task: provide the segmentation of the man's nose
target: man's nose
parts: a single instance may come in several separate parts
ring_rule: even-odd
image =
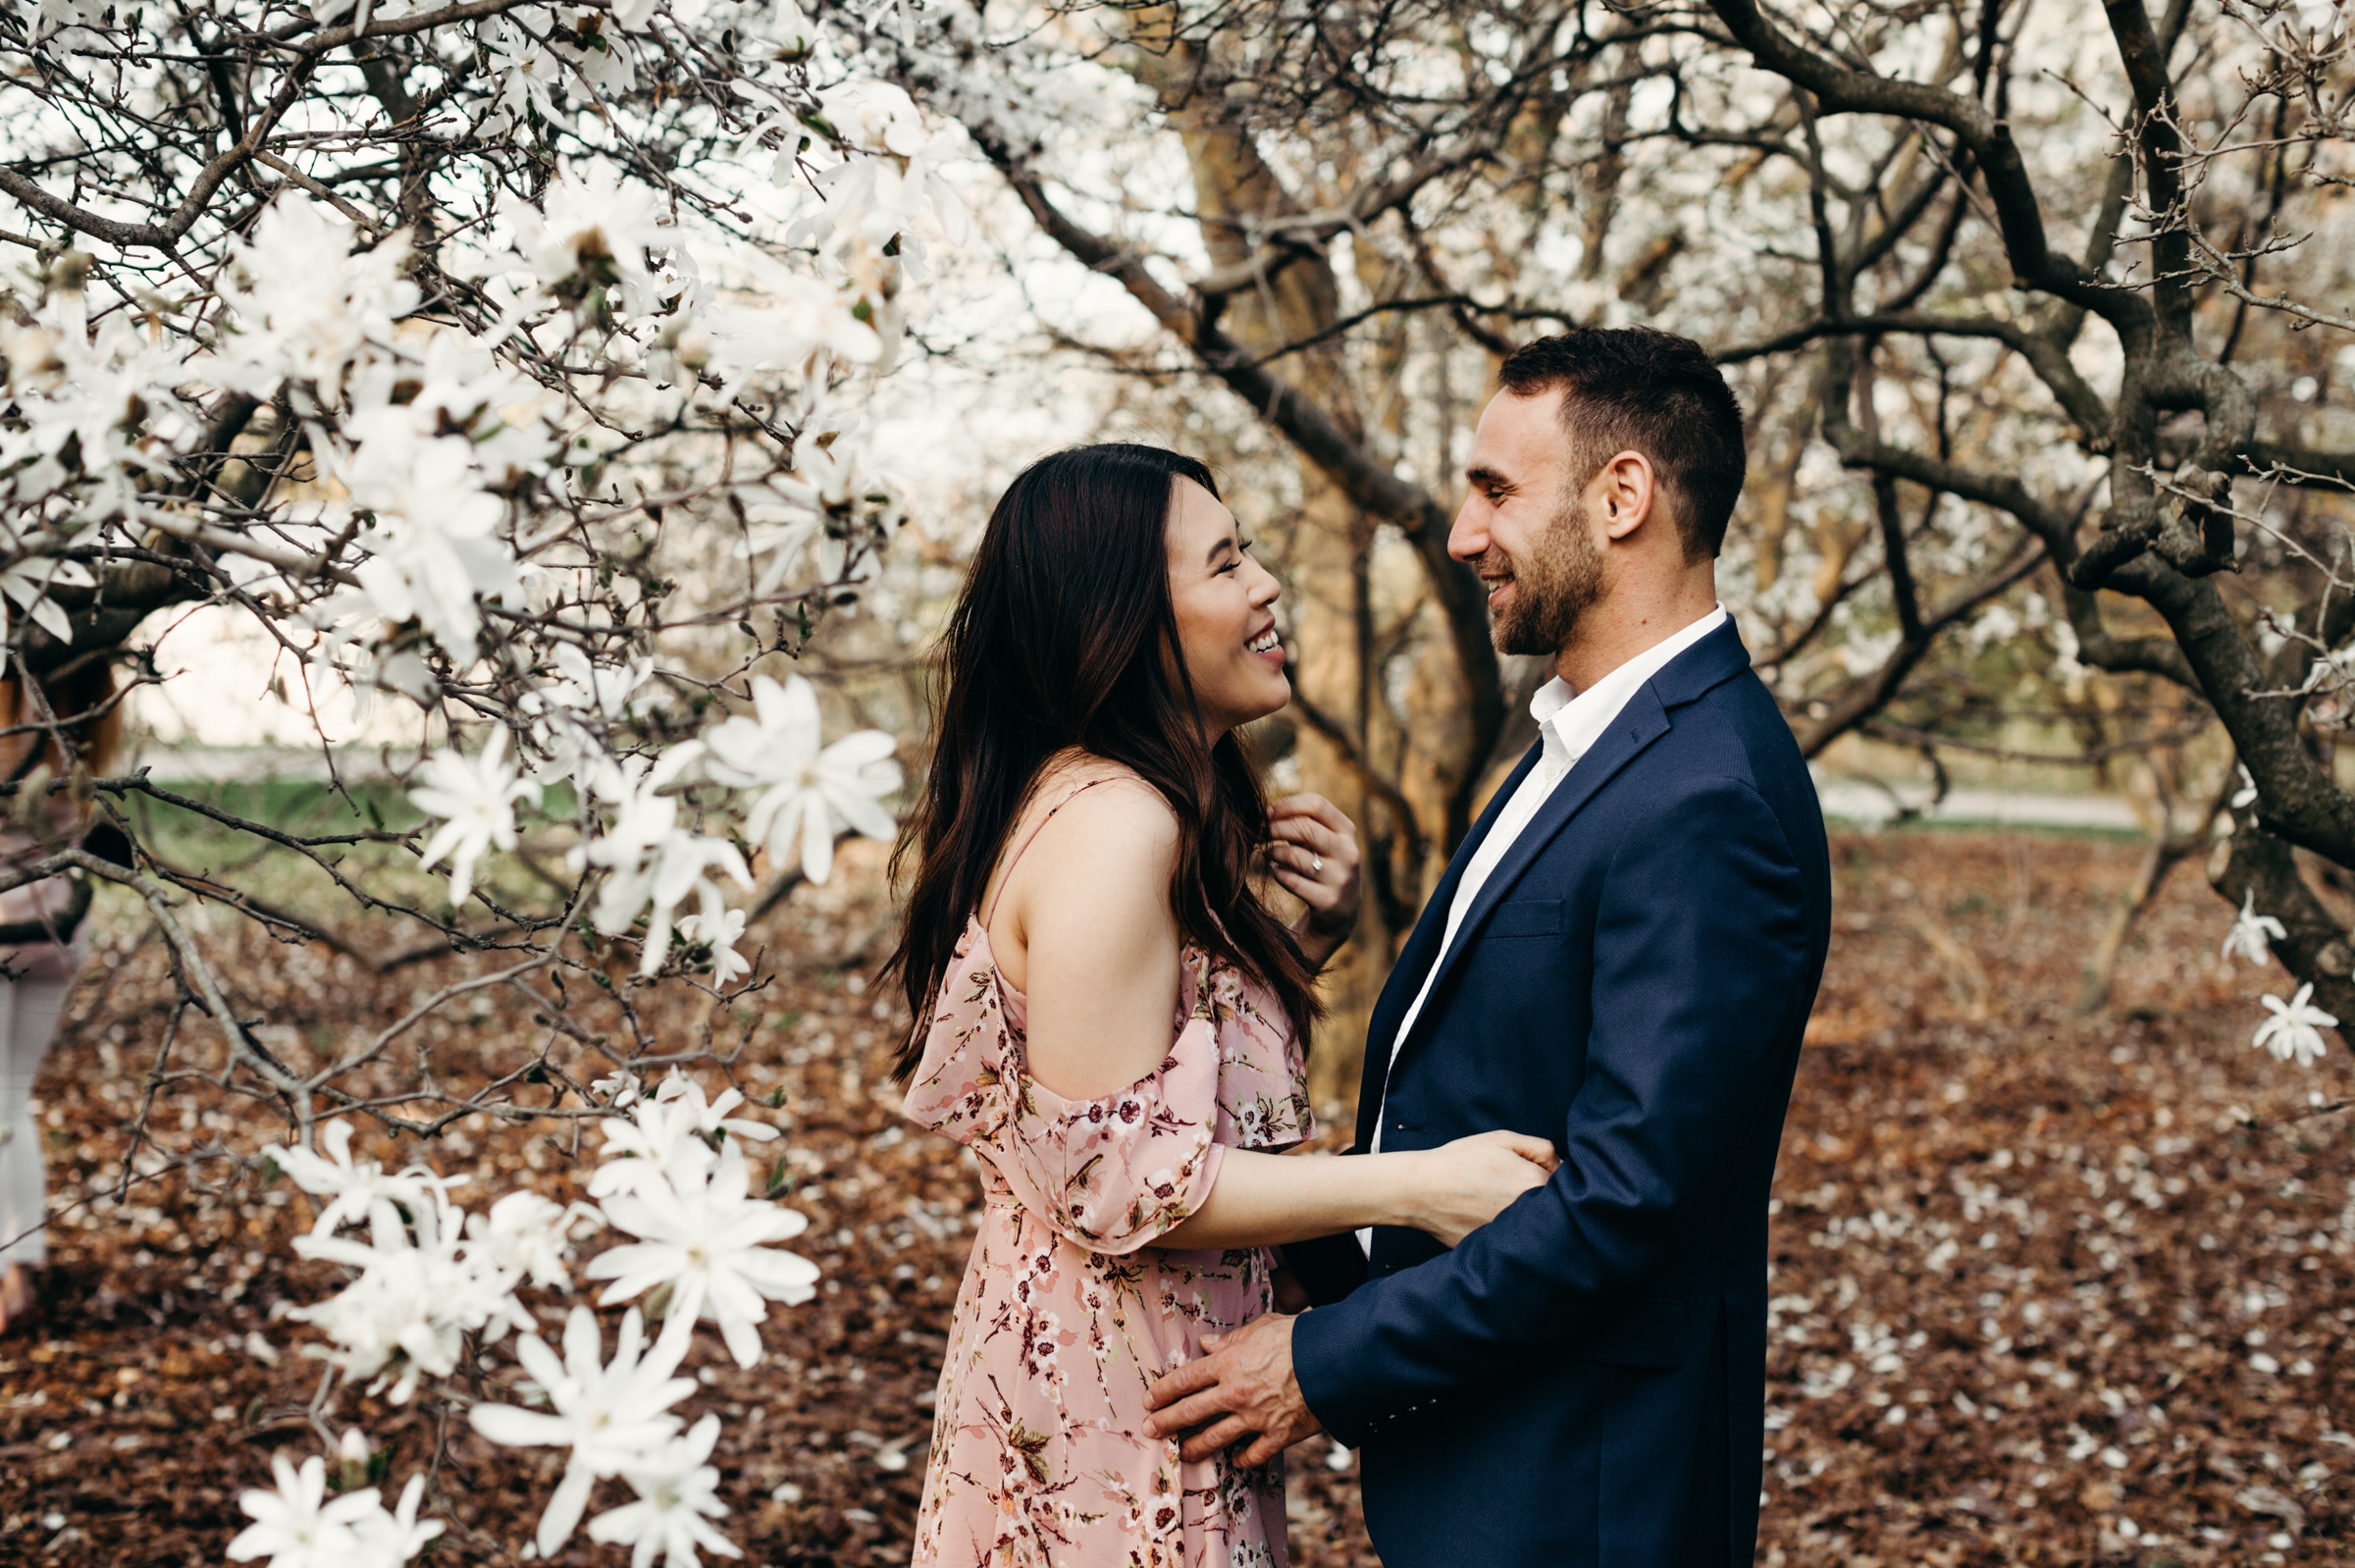
[[[1452,523],[1447,546],[1449,556],[1461,562],[1471,562],[1485,554],[1489,547],[1484,498],[1475,491],[1466,497]]]

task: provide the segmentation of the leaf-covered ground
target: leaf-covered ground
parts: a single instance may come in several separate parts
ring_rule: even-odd
[[[1942,832],[1838,839],[1837,942],[1794,1104],[1778,1182],[1764,1561],[1770,1564],[2221,1563],[2355,1561],[2355,1138],[2336,1105],[2355,1082],[2343,1045],[2304,1071],[2246,1049],[2264,991],[2285,992],[2281,970],[2225,969],[2215,954],[2228,912],[2184,869],[2126,956],[2109,1014],[2071,1018],[2079,966],[2140,853],[2132,844]],[[254,1109],[188,1082],[154,1100],[142,1148],[129,1143],[171,1017],[162,951],[128,925],[104,938],[39,1090],[54,1191],[83,1200],[55,1228],[48,1316],[0,1343],[0,1561],[65,1565],[215,1563],[237,1527],[236,1492],[266,1480],[272,1451],[318,1452],[308,1331],[282,1315],[329,1286],[325,1269],[293,1262],[284,1243],[307,1223],[303,1198],[202,1154],[254,1148],[270,1133]],[[888,942],[871,853],[827,890],[803,889],[766,926],[778,984],[725,1009],[682,991],[646,1017],[666,1043],[735,1051],[735,1077],[757,1095],[783,1091],[792,1202],[814,1222],[800,1245],[827,1271],[818,1300],[772,1317],[769,1361],[749,1375],[704,1348],[697,1410],[723,1410],[728,1529],[756,1564],[904,1562],[917,1493],[943,1326],[968,1242],[973,1177],[957,1150],[900,1126],[882,1070],[902,1018],[865,980]],[[335,1417],[389,1446],[394,1484],[442,1451],[435,1490],[460,1523],[434,1552],[439,1562],[515,1562],[559,1458],[492,1448],[413,1411],[346,1395]],[[455,960],[374,973],[355,958],[234,935],[223,919],[213,940],[238,943],[239,1011],[272,1019],[271,1043],[296,1058],[333,1049],[461,971]],[[1290,1541],[1300,1564],[1369,1564],[1349,1460],[1315,1439],[1296,1451]],[[545,1038],[521,1004],[486,995],[401,1046],[458,1089]],[[577,1196],[566,1127],[524,1133],[468,1124],[431,1152],[440,1168]],[[579,1014],[618,1035],[627,1024],[605,994],[575,986]],[[214,1065],[213,1037],[185,1019],[174,1063]],[[623,1561],[576,1540],[567,1562]],[[127,1153],[144,1177],[114,1198]]]

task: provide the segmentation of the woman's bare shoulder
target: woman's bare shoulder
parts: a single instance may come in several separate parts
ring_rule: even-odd
[[[1040,850],[1056,861],[1106,855],[1125,870],[1141,859],[1168,868],[1179,838],[1178,817],[1163,794],[1126,765],[1083,753],[1072,753],[1050,764],[1033,796],[1034,808],[1026,815],[1042,824],[1046,815],[1054,815],[1058,831],[1041,834]]]
[[[1170,843],[1176,843],[1177,815],[1162,793],[1126,764],[1074,749],[1057,755],[1042,769],[1022,817],[1032,824],[1050,814],[1093,822],[1102,828],[1125,824],[1165,829]]]
[[[1175,865],[1178,837],[1178,819],[1165,798],[1130,767],[1073,749],[1059,755],[1042,767],[1012,829],[992,880],[985,908],[1022,908],[1018,923],[1026,926],[1030,896],[1036,892],[1082,893],[1082,904],[1137,888],[1166,907],[1165,887]]]
[[[1021,828],[1016,862],[1005,871],[1000,915],[992,922],[992,937],[1010,981],[1019,989],[1032,990],[1032,942],[1044,942],[1064,971],[1107,977],[1148,973],[1155,966],[1137,969],[1136,957],[1174,945],[1178,935],[1168,892],[1180,841],[1178,817],[1162,795],[1131,770],[1094,758],[1082,758],[1041,780],[1056,792],[1040,792]]]

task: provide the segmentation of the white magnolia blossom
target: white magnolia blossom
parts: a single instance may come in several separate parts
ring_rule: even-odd
[[[545,290],[569,302],[601,287],[618,287],[627,310],[634,315],[650,314],[665,297],[646,261],[649,248],[667,248],[676,242],[676,232],[667,227],[658,193],[644,182],[625,180],[608,164],[593,163],[572,168],[547,188],[538,207],[515,199],[503,211],[515,241],[515,257]]]
[[[248,1490],[240,1496],[239,1507],[253,1522],[231,1542],[227,1554],[236,1561],[267,1556],[270,1568],[340,1568],[357,1555],[358,1543],[352,1526],[359,1519],[380,1506],[373,1488],[327,1499],[324,1460],[314,1456],[304,1461],[298,1472],[283,1454],[272,1456],[277,1490]]]
[[[2285,934],[2284,926],[2276,917],[2255,914],[2253,906],[2254,895],[2252,890],[2245,895],[2243,907],[2226,935],[2219,955],[2227,963],[2237,954],[2262,967],[2271,962],[2269,940],[2281,940]]]
[[[565,78],[567,62],[549,41],[549,15],[539,8],[519,8],[515,11],[489,21],[480,34],[491,78],[498,83],[497,103],[481,127],[485,135],[497,138],[535,114],[542,122],[561,123],[564,118],[554,99]]]
[[[470,759],[451,747],[437,750],[420,769],[421,786],[408,792],[410,804],[429,816],[444,820],[420,851],[420,864],[430,867],[448,855],[451,872],[449,894],[451,905],[463,907],[470,893],[475,865],[488,849],[513,850],[518,842],[512,805],[539,793],[538,785],[519,780],[514,765],[506,759],[507,736],[503,729],[494,730],[481,753]]]
[[[807,1217],[750,1194],[749,1169],[740,1143],[729,1138],[715,1158],[666,1163],[660,1179],[643,1179],[602,1200],[606,1217],[618,1229],[641,1239],[603,1252],[585,1266],[587,1278],[613,1280],[599,1301],[609,1306],[662,1285],[671,1289],[669,1313],[712,1320],[740,1367],[757,1366],[761,1354],[759,1331],[770,1299],[790,1305],[811,1299],[820,1271],[805,1259],[773,1248],[807,1228]]]
[[[427,1544],[446,1531],[442,1521],[416,1519],[425,1492],[425,1478],[420,1475],[410,1477],[393,1511],[388,1512],[380,1508],[358,1518],[352,1528],[360,1548],[354,1568],[393,1568],[414,1558]]]
[[[831,876],[834,835],[845,825],[875,839],[894,835],[897,821],[877,799],[898,789],[903,781],[890,735],[878,730],[859,731],[821,749],[816,692],[806,679],[793,675],[782,688],[765,676],[756,676],[751,684],[757,716],[737,715],[715,726],[706,736],[714,780],[761,792],[746,817],[746,833],[757,842],[765,836],[771,864],[782,866],[797,859],[810,881],[823,883]]]
[[[821,111],[852,146],[869,152],[908,157],[916,155],[930,141],[931,133],[913,100],[904,89],[887,82],[869,79],[846,81],[821,95]]]
[[[696,1390],[695,1380],[673,1377],[688,1345],[692,1320],[679,1317],[648,1352],[640,1313],[635,1307],[624,1314],[611,1362],[601,1361],[601,1337],[596,1317],[587,1307],[575,1307],[567,1318],[561,1360],[536,1333],[520,1336],[514,1350],[548,1413],[490,1403],[476,1404],[470,1418],[477,1431],[492,1441],[511,1445],[569,1447],[571,1454],[565,1477],[549,1500],[535,1538],[539,1554],[550,1557],[571,1537],[598,1481],[649,1463],[677,1436],[683,1423],[669,1409]]]
[[[7,359],[7,392],[20,422],[0,427],[0,497],[18,503],[3,543],[10,552],[86,542],[74,517],[44,503],[72,488],[79,492],[78,518],[146,515],[138,480],[167,471],[167,459],[189,445],[198,427],[177,389],[186,376],[186,345],[151,340],[119,314],[90,329],[78,284],[51,290],[29,324],[21,325],[0,311],[0,352]],[[27,559],[9,566],[10,598],[29,606],[53,569]]]
[[[497,16],[434,13],[434,0],[300,0],[291,15],[353,38],[399,20],[422,118],[406,131],[336,74],[280,73],[228,135],[151,111],[189,58],[154,56],[135,14],[104,0],[32,0],[25,37],[50,60],[25,76],[69,88],[92,118],[32,173],[170,239],[127,239],[104,260],[46,249],[0,291],[0,639],[88,637],[84,601],[135,584],[138,601],[251,616],[289,666],[322,734],[360,740],[384,706],[402,732],[446,738],[421,759],[407,797],[426,818],[421,864],[463,906],[518,845],[537,787],[572,784],[579,845],[571,893],[603,935],[638,940],[641,974],[655,974],[684,943],[715,989],[751,976],[746,910],[726,907],[753,882],[740,836],[749,826],[773,861],[824,880],[846,825],[876,836],[895,831],[881,801],[901,784],[878,732],[824,744],[808,685],[758,676],[751,712],[674,745],[658,668],[701,670],[738,620],[800,626],[861,595],[905,507],[877,467],[863,410],[909,322],[928,233],[961,242],[968,215],[948,173],[969,151],[897,89],[867,79],[863,29],[826,39],[792,0],[729,10],[722,42],[704,0],[620,0],[602,11],[521,4]],[[779,1247],[808,1222],[755,1193],[746,1151],[777,1130],[689,1078],[600,1080],[607,1130],[592,1205],[498,1189],[474,1213],[452,1196],[460,1179],[355,1155],[351,1122],[333,1119],[268,1157],[317,1207],[297,1256],[337,1266],[340,1281],[291,1313],[325,1365],[317,1416],[344,1384],[400,1402],[471,1403],[475,1426],[494,1441],[559,1443],[571,1452],[539,1529],[542,1556],[589,1533],[631,1545],[638,1568],[734,1555],[710,1461],[716,1418],[684,1430],[696,1384],[674,1374],[700,1324],[709,1322],[740,1364],[759,1357],[769,1304],[812,1295],[817,1270]],[[337,1495],[324,1458],[275,1457],[276,1486],[242,1497],[234,1559],[277,1568],[387,1568],[414,1559],[444,1531],[413,1475],[389,1509],[370,1480],[372,1450],[353,1435],[337,1451]],[[447,151],[426,220],[345,174],[414,131]],[[613,1300],[652,1296],[626,1318],[611,1362],[577,1309],[560,1354],[531,1333],[551,1293],[587,1275]],[[484,1348],[521,1333],[516,1405],[480,1404]],[[744,187],[721,140],[759,119],[752,181],[773,171],[793,193]],[[315,1105],[401,1103],[397,1085],[329,1086]],[[577,1061],[549,1062],[560,1115],[575,1114]],[[220,17],[240,59],[271,19]],[[724,411],[728,456],[714,460],[706,434]],[[319,700],[358,697],[356,727]],[[638,1310],[666,1312],[652,1347]]]
[[[897,480],[867,465],[859,437],[861,420],[821,403],[811,413],[811,431],[796,443],[794,472],[772,476],[761,489],[745,493],[747,535],[735,548],[739,557],[768,556],[754,587],[757,594],[773,593],[813,550],[815,579],[819,584],[854,588],[874,578],[880,569],[872,534],[855,525],[862,516],[877,530],[887,531],[898,523],[906,507]]]
[[[681,1118],[684,1128],[699,1135],[706,1143],[720,1131],[758,1142],[773,1141],[781,1135],[776,1126],[729,1114],[747,1101],[743,1093],[732,1087],[724,1090],[715,1098],[707,1098],[700,1081],[674,1067],[654,1094],[656,1102],[673,1110]]]
[[[306,1459],[297,1471],[283,1453],[272,1457],[276,1490],[248,1490],[239,1498],[239,1507],[253,1522],[231,1542],[226,1553],[235,1562],[267,1557],[267,1568],[394,1568],[408,1561],[445,1528],[439,1522],[418,1523],[415,1516],[423,1493],[424,1477],[411,1479],[394,1513],[385,1511],[374,1487],[327,1497],[325,1462],[317,1456]]]
[[[9,627],[8,602],[26,611],[34,622],[62,642],[72,642],[72,626],[66,607],[50,595],[53,587],[91,588],[97,580],[82,563],[56,555],[27,552],[0,571],[0,593],[7,602],[0,602],[0,639],[6,639]],[[26,549],[39,542],[18,539],[15,529],[0,521],[0,549]],[[71,548],[95,544],[97,530],[88,530],[55,542],[56,548]]]
[[[424,1204],[439,1190],[465,1182],[466,1176],[442,1177],[420,1167],[388,1174],[376,1160],[355,1158],[349,1150],[354,1128],[340,1117],[321,1124],[315,1137],[324,1154],[295,1145],[271,1148],[269,1158],[302,1192],[332,1200],[320,1210],[312,1234],[331,1235],[340,1225],[365,1223],[380,1203],[411,1207]]]
[[[530,1329],[533,1321],[512,1294],[522,1271],[499,1267],[487,1243],[469,1244],[464,1216],[436,1189],[429,1201],[398,1211],[387,1200],[371,1207],[368,1241],[314,1233],[294,1240],[296,1254],[340,1263],[357,1271],[357,1278],[336,1296],[288,1313],[320,1329],[337,1347],[317,1354],[350,1378],[375,1378],[372,1391],[389,1387],[392,1403],[406,1403],[423,1376],[445,1377],[455,1369],[468,1333],[483,1333],[486,1342],[496,1342],[509,1328]]]
[[[515,1275],[537,1288],[570,1288],[568,1262],[575,1230],[593,1229],[603,1223],[597,1211],[585,1205],[560,1205],[527,1189],[518,1189],[497,1199],[487,1213],[468,1216],[465,1234],[500,1273]]]
[[[741,1550],[705,1521],[726,1515],[728,1508],[717,1496],[719,1471],[706,1463],[721,1430],[716,1416],[706,1416],[694,1429],[623,1473],[639,1496],[635,1502],[604,1512],[589,1523],[589,1535],[594,1542],[632,1545],[632,1568],[650,1568],[659,1556],[666,1568],[692,1568],[699,1563],[698,1548],[728,1557],[741,1557]]]
[[[522,581],[512,549],[497,535],[506,508],[484,489],[472,443],[459,436],[418,440],[400,424],[382,428],[335,471],[356,506],[373,511],[376,520],[361,538],[371,556],[355,570],[362,590],[388,622],[416,619],[456,661],[469,664],[476,654],[481,616],[476,598],[520,597]]]
[[[2291,0],[2279,15],[2282,21],[2292,24],[2309,37],[2318,40],[2327,40],[2335,36],[2347,25],[2347,0]]]
[[[2267,1049],[2276,1060],[2287,1062],[2294,1059],[2300,1067],[2310,1066],[2327,1053],[2327,1045],[2319,1031],[2323,1027],[2335,1027],[2340,1020],[2309,1002],[2315,986],[2310,982],[2301,985],[2288,1004],[2270,994],[2260,999],[2273,1016],[2259,1025],[2251,1042],[2253,1048]]]
[[[739,1364],[756,1364],[766,1301],[810,1300],[817,1269],[770,1245],[806,1228],[805,1217],[751,1195],[742,1143],[774,1140],[777,1128],[734,1114],[746,1101],[733,1087],[714,1096],[677,1068],[649,1093],[626,1068],[596,1084],[606,1103],[629,1113],[607,1120],[594,1192],[634,1240],[591,1261],[590,1278],[614,1280],[607,1302],[666,1285],[668,1322],[651,1346],[638,1307],[626,1311],[608,1362],[594,1313],[577,1305],[567,1317],[560,1356],[540,1338],[518,1288],[570,1288],[565,1257],[572,1235],[602,1221],[587,1205],[564,1206],[525,1189],[503,1195],[486,1215],[464,1216],[443,1193],[453,1182],[420,1167],[392,1177],[349,1154],[350,1126],[339,1119],[319,1132],[327,1157],[296,1148],[275,1151],[284,1169],[308,1189],[331,1198],[320,1231],[296,1241],[298,1254],[344,1264],[356,1277],[334,1298],[290,1312],[335,1341],[323,1357],[348,1378],[373,1377],[400,1403],[425,1380],[452,1373],[468,1341],[493,1343],[513,1327],[526,1405],[475,1402],[469,1418],[484,1437],[502,1444],[567,1447],[570,1461],[537,1527],[536,1553],[550,1556],[573,1535],[602,1480],[627,1478],[640,1498],[592,1520],[591,1537],[690,1565],[698,1548],[733,1556],[735,1547],[702,1521],[725,1514],[707,1459],[718,1428],[710,1417],[683,1437],[675,1407],[699,1386],[677,1373],[699,1320],[714,1321]],[[444,1528],[416,1521],[424,1478],[412,1478],[396,1511],[386,1513],[373,1490],[327,1501],[322,1460],[310,1459],[299,1472],[281,1456],[278,1492],[247,1492],[243,1506],[255,1521],[231,1553],[239,1559],[266,1554],[288,1568],[396,1568]],[[353,1431],[339,1449],[347,1486],[366,1473],[370,1444]],[[364,1223],[366,1238],[327,1232]]]
[[[859,365],[881,360],[887,346],[876,325],[854,314],[855,302],[846,299],[840,288],[797,273],[769,268],[758,300],[709,305],[665,328],[655,346],[670,356],[665,379],[684,382],[692,372],[707,370],[730,389],[758,370],[804,372],[817,355]]]
[[[672,748],[651,766],[641,758],[602,767],[592,789],[615,813],[605,833],[579,852],[584,862],[608,871],[591,919],[599,931],[611,936],[626,930],[642,913],[650,913],[639,972],[653,975],[667,956],[676,907],[694,894],[717,895],[705,872],[721,869],[749,891],[752,876],[735,845],[678,826],[678,797],[664,792],[703,757],[703,744],[691,742]]]
[[[713,969],[713,985],[721,990],[752,971],[752,963],[736,951],[735,944],[742,938],[748,921],[745,911],[722,909],[716,889],[706,882],[700,896],[700,912],[680,918],[676,927],[681,937],[692,945],[708,949]]]
[[[643,1090],[642,1080],[636,1074],[624,1069],[594,1081],[591,1088],[612,1110],[623,1110],[634,1106],[641,1097]]]
[[[362,445],[374,439],[395,449],[402,441],[428,441],[463,432],[471,460],[484,484],[513,486],[539,474],[561,449],[560,438],[545,421],[548,399],[544,390],[500,364],[488,341],[455,330],[432,331],[421,347],[405,333],[391,352],[375,354],[351,372],[351,413],[342,421],[342,434]]]
[[[825,181],[831,201],[855,215],[864,236],[879,244],[910,233],[917,217],[929,209],[952,245],[964,244],[968,220],[962,200],[939,172],[968,156],[962,138],[954,131],[931,131],[903,88],[872,79],[848,81],[823,95],[823,113],[851,144],[871,156],[847,158]]]
[[[611,1118],[602,1124],[601,1165],[587,1186],[593,1198],[637,1190],[642,1182],[675,1181],[680,1187],[702,1182],[712,1160],[712,1143],[722,1132],[757,1142],[772,1141],[781,1135],[773,1125],[728,1115],[746,1102],[740,1091],[729,1087],[715,1100],[707,1100],[700,1083],[675,1068],[651,1095],[642,1094],[634,1076],[625,1085],[629,1098],[616,1097],[612,1103],[630,1107],[628,1118]]]
[[[533,719],[532,738],[541,756],[530,766],[531,775],[544,784],[575,779],[594,761],[603,758],[603,736],[649,704],[641,695],[653,673],[653,659],[643,657],[625,666],[598,665],[571,643],[557,643],[551,656],[558,678],[525,695],[519,706]]]
[[[285,381],[304,389],[316,407],[335,403],[346,371],[365,353],[392,342],[394,321],[418,308],[420,292],[409,275],[410,243],[405,232],[355,252],[353,227],[306,195],[288,193],[272,202],[255,222],[251,240],[236,248],[219,290],[237,331],[224,339],[219,357],[204,368],[224,385],[263,397]]]
[[[755,585],[755,593],[764,595],[775,592],[804,557],[811,543],[819,536],[823,518],[804,506],[761,497],[748,500],[746,508],[747,535],[734,549],[740,559],[763,555],[768,557]]]

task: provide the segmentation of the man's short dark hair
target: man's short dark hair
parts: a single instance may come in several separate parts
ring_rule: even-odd
[[[1603,463],[1622,450],[1635,450],[1650,460],[1659,485],[1670,498],[1689,562],[1718,555],[1746,472],[1743,413],[1734,393],[1704,349],[1692,340],[1649,329],[1585,329],[1533,340],[1514,350],[1502,363],[1498,379],[1505,391],[1528,397],[1558,389],[1563,391],[1562,421],[1570,440],[1571,489],[1582,490]]]

